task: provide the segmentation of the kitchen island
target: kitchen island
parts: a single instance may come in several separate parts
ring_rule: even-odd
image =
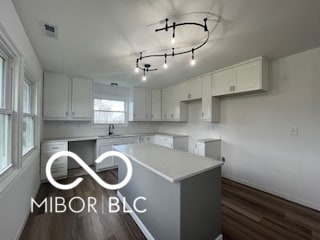
[[[222,162],[210,158],[202,157],[182,151],[171,149],[151,144],[131,144],[115,146],[114,149],[126,155],[131,161],[133,168],[133,173],[131,181],[123,188],[117,191],[119,198],[125,203],[127,208],[132,210],[134,205],[134,200],[141,196],[147,199],[136,203],[137,209],[146,209],[147,211],[143,213],[134,210],[131,215],[148,239],[166,240],[217,239],[222,239],[221,230],[221,168]],[[119,162],[118,174],[119,182],[123,179],[126,174],[126,167],[123,161]]]

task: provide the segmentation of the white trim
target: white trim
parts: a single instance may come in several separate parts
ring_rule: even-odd
[[[117,191],[117,195],[122,203],[126,206],[124,207],[129,210],[129,213],[140,229],[148,240],[155,240],[155,239],[152,235],[148,230],[146,227],[133,210],[129,205],[128,203],[124,201],[124,197],[122,195],[119,191]]]
[[[21,223],[20,227],[19,227],[16,235],[15,240],[19,240],[21,237],[21,236],[26,224],[29,217],[30,216],[31,208],[30,203],[28,208],[27,208],[23,217],[23,221]],[[39,184],[39,185],[36,192],[35,191],[35,196],[34,194],[33,198],[37,198],[36,197],[39,191],[41,184]]]

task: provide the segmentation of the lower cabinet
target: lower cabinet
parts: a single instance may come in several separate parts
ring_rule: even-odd
[[[158,145],[169,148],[174,149],[182,150],[187,152],[188,150],[188,136],[178,136],[162,135],[159,134],[155,135],[155,144]]]
[[[108,151],[112,151],[113,150],[113,146],[116,145],[129,144],[130,142],[130,138],[112,138],[108,139],[98,139],[96,143],[96,156],[97,158],[104,153]],[[119,159],[116,157],[110,157],[106,159],[99,163],[95,163],[95,169],[97,172],[102,171],[108,169],[117,168]]]
[[[66,151],[68,150],[68,146],[67,141],[53,141],[51,142],[46,142],[41,144],[41,155],[40,160],[41,158],[40,169],[40,178],[42,182],[47,181],[46,170],[46,165],[50,157],[54,154],[61,151]],[[57,159],[56,159],[53,164],[51,169],[51,173],[54,178],[56,179],[60,179],[67,178],[68,172],[68,157],[61,157]]]
[[[212,158],[216,160],[221,160],[221,140],[219,139],[203,139],[201,140],[197,140],[195,143],[194,148],[194,152],[196,155],[200,155],[200,156]]]

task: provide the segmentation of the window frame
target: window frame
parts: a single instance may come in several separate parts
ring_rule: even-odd
[[[14,71],[14,63],[13,65],[14,60],[11,53],[5,43],[4,43],[0,37],[0,54],[4,61],[3,77],[4,79],[3,83],[4,87],[3,98],[3,107],[0,106],[0,114],[3,115],[8,116],[8,123],[9,127],[8,132],[8,140],[7,148],[8,158],[8,162],[7,166],[0,170],[0,177],[7,175],[10,170],[12,170],[15,163],[13,160],[13,126],[13,103],[12,105],[14,95],[13,91]]]
[[[36,104],[37,101],[36,96],[36,82],[32,81],[29,73],[26,67],[24,73],[25,71],[22,87],[23,89],[25,82],[29,85],[30,89],[30,113],[25,113],[23,107],[23,102],[22,105],[22,123],[21,148],[21,152],[23,160],[27,159],[34,151],[36,148],[36,135],[37,123]],[[23,133],[24,135],[23,123],[24,117],[31,117],[33,121],[33,145],[27,152],[23,153]],[[23,95],[22,99],[23,101],[24,97]],[[21,94],[24,94],[24,90],[23,93]]]
[[[121,126],[125,127],[128,126],[128,100],[127,98],[109,97],[94,96],[93,101],[93,113],[92,124],[95,126],[107,126],[111,124],[118,125],[116,126]],[[124,123],[95,123],[95,112],[121,112],[122,114],[122,111],[102,111],[94,110],[94,105],[95,99],[102,100],[116,101],[120,101],[124,102],[125,106],[124,109],[125,119]]]

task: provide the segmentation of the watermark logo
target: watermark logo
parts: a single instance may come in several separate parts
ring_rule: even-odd
[[[101,186],[106,189],[113,190],[117,190],[122,188],[127,185],[130,180],[132,176],[132,165],[128,157],[121,153],[116,151],[109,151],[104,153],[98,157],[95,161],[96,163],[100,163],[106,158],[114,156],[121,158],[125,163],[127,168],[127,172],[126,176],[120,183],[116,184],[109,184],[105,182],[85,163],[79,156],[72,152],[66,151],[61,151],[56,153],[50,157],[47,163],[46,168],[46,173],[48,181],[55,187],[62,190],[69,190],[74,188],[78,186],[83,180],[83,178],[79,177],[69,184],[62,184],[57,182],[52,176],[51,172],[51,168],[55,160],[61,157],[67,156],[75,160],[94,180]]]
[[[56,213],[63,213],[69,210],[74,213],[79,213],[85,211],[89,212],[98,212],[97,206],[100,206],[103,215],[105,212],[105,206],[107,207],[109,213],[116,213],[120,211],[121,207],[119,199],[116,197],[110,197],[107,199],[102,195],[100,204],[97,204],[98,200],[94,197],[88,197],[85,199],[76,195],[70,199],[67,199],[61,196],[47,197],[39,203],[31,197],[31,212],[34,213],[34,207],[39,208],[43,207],[45,212]],[[57,159],[61,157],[68,157],[74,159],[97,183],[102,187],[108,190],[118,190],[126,186],[132,178],[132,165],[128,157],[121,153],[116,151],[109,151],[104,153],[95,160],[96,163],[100,163],[106,158],[115,156],[123,160],[126,166],[127,172],[123,180],[117,184],[109,184],[102,180],[79,156],[72,152],[66,151],[62,151],[52,155],[49,159],[46,166],[46,173],[48,181],[56,188],[62,190],[69,190],[75,188],[83,181],[82,177],[76,178],[72,183],[66,184],[59,183],[52,177],[51,170],[52,166]],[[141,209],[137,207],[137,202],[142,200],[146,202],[146,197],[140,196],[131,201],[132,207],[136,212],[143,213],[147,211],[147,209]],[[125,197],[122,197],[121,200],[123,204],[123,212],[129,213],[133,211],[127,203]],[[80,207],[79,209],[75,209],[74,205]],[[77,205],[73,203],[77,201]]]

